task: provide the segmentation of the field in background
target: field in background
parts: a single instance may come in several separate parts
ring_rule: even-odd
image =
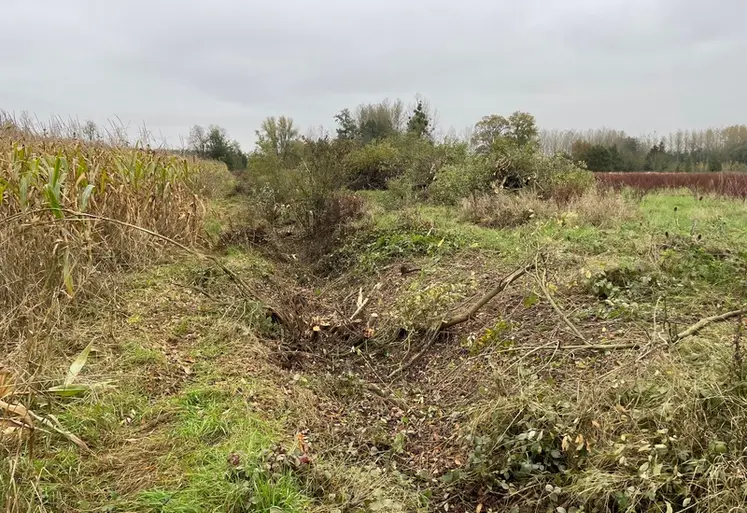
[[[617,188],[629,187],[640,191],[652,191],[664,189],[679,189],[684,188],[692,190],[696,194],[702,194],[713,193],[728,197],[747,198],[747,173],[728,173],[724,172],[706,173],[659,172],[621,172],[617,173],[595,173],[597,180],[600,184]]]
[[[747,204],[722,188],[704,196],[657,189],[652,181],[641,194],[590,187],[588,176],[563,161],[534,156],[545,171],[538,191],[470,190],[465,169],[487,184],[477,164],[448,165],[426,201],[415,186],[352,193],[339,187],[329,146],[318,141],[309,167],[270,171],[259,187],[230,190],[222,184],[234,182],[224,166],[146,150],[6,133],[0,144],[0,508],[7,513],[55,511],[140,512],[305,512],[516,511],[599,512],[738,511],[747,506],[747,366],[744,353],[744,302],[747,295]],[[519,269],[522,273],[462,321],[442,331],[443,321],[465,311]],[[359,155],[350,164],[365,177],[376,167]],[[360,154],[388,151],[392,148],[366,146]],[[496,168],[510,171],[514,162],[502,159]],[[708,186],[705,180],[676,186]],[[700,320],[721,315],[696,329]]]

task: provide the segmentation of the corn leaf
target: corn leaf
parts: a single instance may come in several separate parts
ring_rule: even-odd
[[[19,191],[19,202],[21,207],[23,208],[27,207],[28,203],[28,194],[29,184],[31,176],[28,174],[25,175],[20,178]]]
[[[9,187],[9,183],[6,181],[0,178],[0,206],[1,206],[4,200],[5,190]]]
[[[79,209],[81,212],[85,212],[87,208],[89,200],[95,188],[93,184],[88,184],[84,189],[80,199]]]
[[[72,384],[84,366],[86,362],[93,345],[93,341],[92,340],[76,358],[71,365],[69,369],[66,377],[64,383],[64,387]]]
[[[66,249],[63,264],[63,281],[69,296],[72,297],[74,296],[74,285],[72,275],[72,267],[70,263],[70,253],[69,249]]]
[[[61,203],[60,205],[58,194],[56,194],[54,188],[50,184],[46,184],[43,189],[45,196],[54,215],[58,218],[62,218],[63,214],[61,208]]]
[[[92,388],[88,385],[82,384],[70,384],[68,385],[62,385],[49,388],[47,391],[51,393],[60,397],[78,397],[86,394]]]
[[[5,414],[13,415],[20,418],[23,423],[28,427],[33,428],[34,424],[32,419],[27,409],[22,405],[18,403],[9,403],[0,399],[0,411],[7,413]]]

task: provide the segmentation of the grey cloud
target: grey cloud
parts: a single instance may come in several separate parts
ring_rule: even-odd
[[[0,46],[11,49],[0,54],[0,107],[11,110],[88,117],[101,121],[116,114],[136,125],[142,121],[174,142],[194,124],[219,123],[248,148],[255,129],[265,115],[290,114],[302,125],[331,127],[333,113],[361,102],[397,96],[409,101],[420,92],[438,109],[442,128],[468,126],[485,114],[523,109],[535,113],[541,126],[576,128],[611,126],[635,133],[745,122],[747,106],[739,86],[747,77],[740,63],[747,48],[747,3],[742,0],[571,0],[563,1],[417,0],[366,2],[319,0],[185,2],[174,0],[107,2],[92,0],[6,0],[3,11],[7,26],[0,34]]]

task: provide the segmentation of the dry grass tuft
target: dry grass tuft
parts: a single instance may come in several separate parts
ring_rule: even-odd
[[[495,502],[509,509],[515,500],[534,500],[535,504],[588,511],[660,511],[688,509],[724,512],[741,510],[747,500],[742,483],[747,473],[743,444],[747,436],[747,399],[743,383],[736,382],[732,367],[733,352],[727,343],[715,345],[695,338],[681,343],[676,349],[641,362],[633,355],[614,372],[607,373],[604,379],[590,379],[586,382],[549,383],[527,368],[515,375],[498,378],[498,384],[474,410],[466,441],[471,455],[461,483],[492,490]]]
[[[570,201],[566,208],[567,212],[574,212],[578,215],[581,222],[597,227],[609,227],[618,226],[621,222],[633,220],[638,216],[638,206],[620,194],[593,189]]]
[[[532,192],[511,193],[502,190],[490,195],[473,196],[462,201],[462,214],[465,219],[476,224],[492,228],[509,228],[519,226],[535,220],[543,220],[554,219],[565,220],[575,217],[579,222],[597,227],[608,227],[636,218],[638,209],[636,205],[618,193],[593,189],[562,202],[541,199],[538,195]]]
[[[534,192],[520,192],[515,194],[503,191],[497,191],[490,195],[472,196],[462,200],[462,213],[465,219],[482,226],[494,228],[509,228],[522,225],[536,219],[545,219],[553,216],[558,207],[551,202],[540,199]]]

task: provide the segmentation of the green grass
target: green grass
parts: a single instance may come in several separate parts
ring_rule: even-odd
[[[213,387],[200,386],[188,390],[176,399],[177,422],[164,442],[174,447],[162,461],[161,465],[177,467],[182,478],[178,485],[169,487],[162,486],[140,492],[131,507],[138,511],[171,512],[175,513],[213,511],[250,512],[289,512],[303,511],[308,500],[299,489],[299,485],[289,474],[273,475],[264,469],[263,452],[271,448],[278,435],[271,424],[259,418],[239,395],[227,390],[217,390]],[[240,459],[240,471],[228,463],[229,455],[237,455]]]
[[[378,206],[380,193],[366,193],[374,209],[373,225],[362,225],[341,250],[350,261],[337,271],[353,283],[332,282],[344,299],[303,309],[304,319],[353,304],[359,289],[372,296],[370,308],[396,328],[425,325],[481,290],[484,283],[541,250],[548,254],[555,299],[571,320],[605,343],[616,343],[610,332],[640,346],[630,353],[562,351],[572,339],[529,277],[511,287],[509,302],[531,297],[540,306],[493,305],[452,344],[434,345],[451,365],[448,376],[459,389],[460,372],[474,390],[467,403],[431,405],[429,366],[422,369],[427,380],[391,384],[403,400],[423,397],[406,415],[414,419],[402,454],[367,460],[365,444],[396,439],[387,423],[367,419],[368,411],[344,411],[367,393],[362,375],[350,386],[340,377],[310,368],[287,371],[264,360],[284,334],[267,320],[261,302],[238,298],[229,279],[215,266],[188,259],[130,275],[114,316],[95,308],[61,341],[77,348],[94,333],[112,334],[100,342],[80,377],[93,382],[113,378],[112,385],[80,398],[39,401],[38,412],[55,415],[66,429],[87,441],[94,453],[81,453],[59,434],[37,434],[34,460],[20,458],[16,481],[30,484],[20,494],[35,512],[41,496],[45,511],[196,512],[266,513],[343,510],[353,499],[365,513],[396,499],[402,510],[441,510],[444,494],[465,500],[465,510],[474,511],[481,492],[491,490],[508,512],[515,504],[554,511],[559,507],[617,508],[621,511],[680,511],[697,501],[694,511],[733,511],[745,499],[740,476],[747,394],[734,346],[734,325],[727,323],[711,326],[700,335],[669,346],[662,337],[645,338],[644,333],[664,333],[663,309],[681,325],[744,303],[747,292],[747,207],[744,202],[668,194],[649,194],[636,204],[636,219],[594,227],[570,215],[534,220],[515,228],[491,229],[464,221],[458,208],[427,205],[395,209]],[[290,446],[296,429],[313,413],[304,400],[325,400],[346,413],[343,421],[365,426],[359,455],[333,453],[351,441],[318,427],[328,444],[314,448],[328,457],[317,460],[323,494],[309,476],[284,468],[267,470],[278,445]],[[431,440],[435,419],[416,416],[442,407],[460,423],[450,427],[451,461],[459,457],[462,466],[450,477],[426,482],[392,469],[421,438]],[[255,250],[236,246],[221,256],[232,269],[264,291],[294,286],[304,295],[322,281],[297,283],[293,263],[271,261]],[[424,270],[383,285],[387,295],[376,296],[377,274],[399,259],[421,264]],[[530,354],[518,351],[526,341],[535,342],[563,338],[555,350]],[[386,377],[393,360],[366,358],[367,369]],[[0,490],[9,486],[9,467],[4,461],[0,471]],[[384,349],[393,356],[405,344],[399,341]],[[578,434],[593,443],[576,450]],[[572,437],[573,450],[562,449],[565,436]],[[386,478],[376,466],[388,467]],[[304,350],[319,350],[312,342]]]
[[[215,385],[197,384],[172,397],[151,402],[141,394],[123,389],[69,403],[59,418],[62,423],[87,441],[98,456],[93,458],[80,455],[71,447],[50,445],[39,464],[42,471],[39,486],[47,500],[47,507],[62,510],[190,512],[219,511],[246,512],[303,512],[309,502],[295,480],[288,474],[274,475],[263,469],[265,454],[280,439],[278,426],[275,421],[264,420],[236,387],[221,388]],[[160,484],[132,493],[122,493],[121,489],[129,487],[107,472],[99,473],[108,451],[132,437],[134,441],[146,436],[149,449],[144,453],[133,451],[127,465],[142,466],[149,480]],[[229,465],[227,459],[232,453],[241,457],[241,472]],[[157,424],[155,431],[144,433],[139,426]]]

